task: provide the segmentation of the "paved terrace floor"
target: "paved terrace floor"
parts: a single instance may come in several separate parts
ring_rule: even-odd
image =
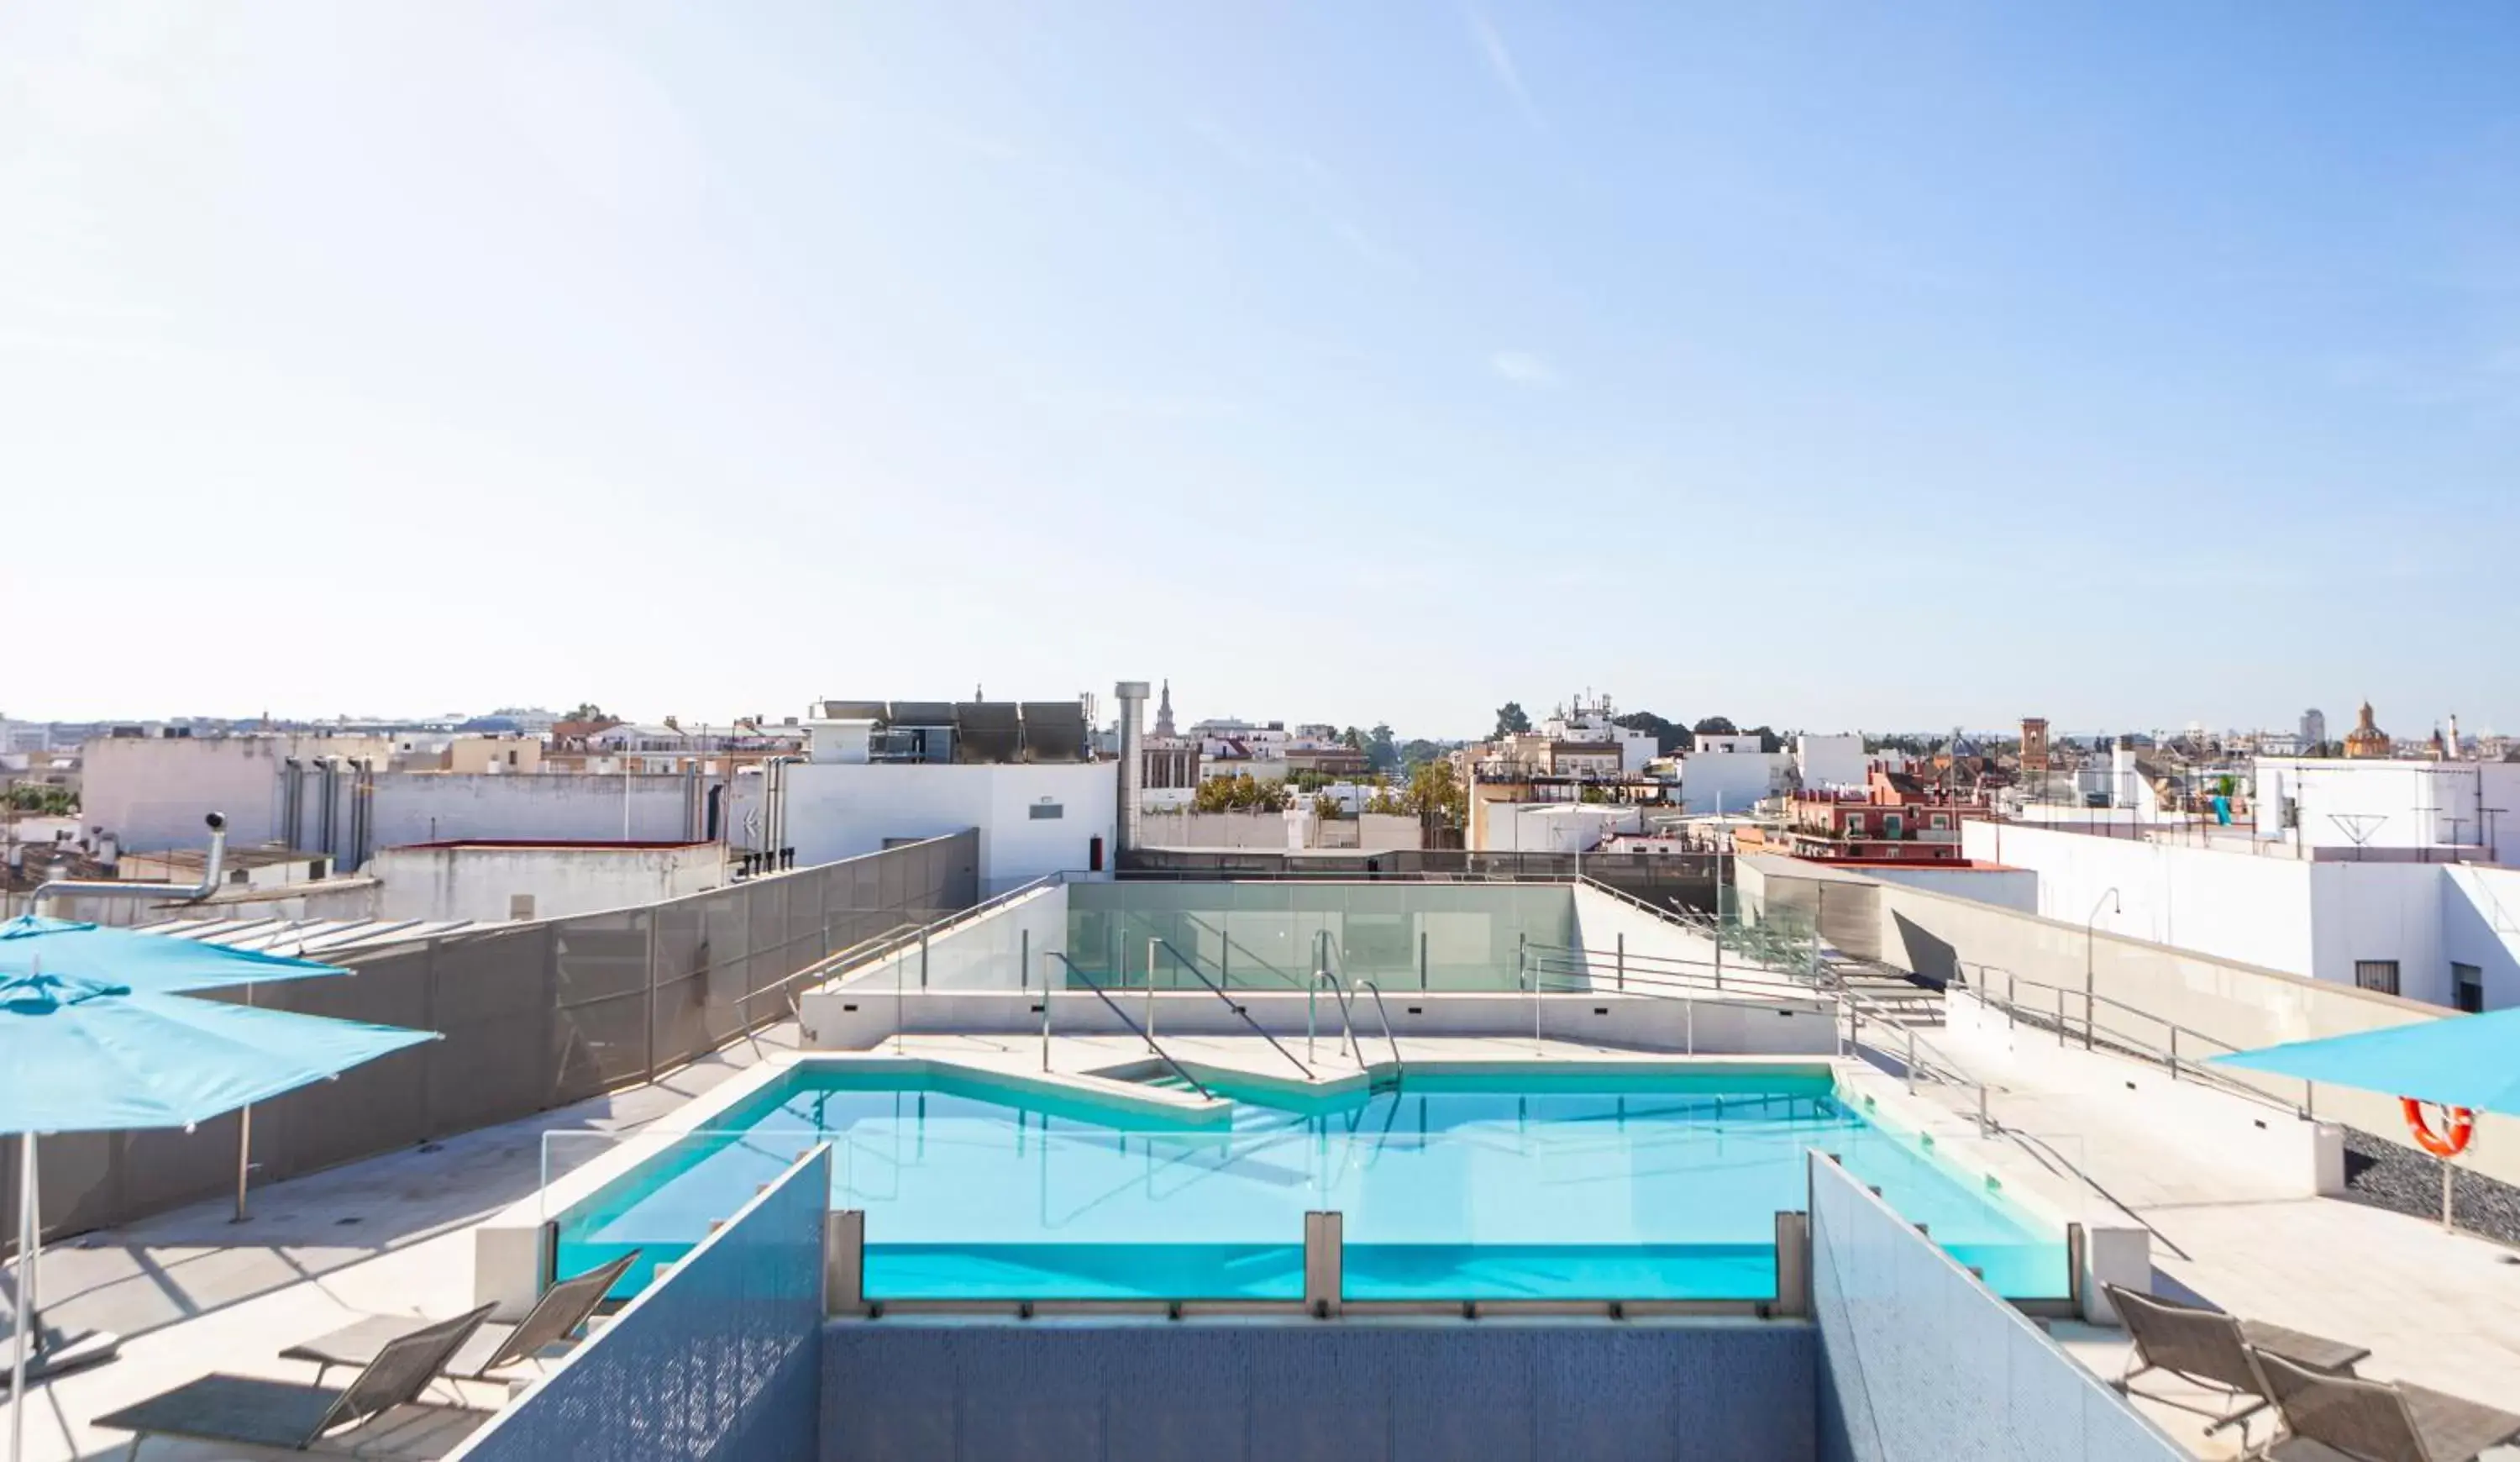
[[[231,1225],[227,1202],[196,1205],[127,1228],[85,1236],[46,1253],[41,1285],[48,1315],[66,1327],[113,1329],[126,1337],[120,1360],[31,1390],[27,1456],[45,1462],[122,1455],[128,1436],[90,1427],[89,1419],[215,1369],[306,1381],[312,1368],[277,1361],[276,1352],[363,1311],[439,1317],[470,1306],[472,1225],[531,1193],[543,1176],[542,1133],[557,1130],[637,1131],[765,1056],[794,1048],[793,1028],[782,1028],[642,1088],[253,1192],[253,1218]],[[2201,1298],[2237,1312],[2372,1347],[2363,1374],[2407,1378],[2487,1401],[2520,1399],[2520,1254],[2353,1202],[2285,1196],[2101,1102],[2047,1090],[2013,1072],[1991,1097],[1993,1115],[2052,1157],[2062,1156],[2153,1231],[2158,1289]],[[460,1393],[472,1410],[414,1408],[356,1438],[359,1455],[403,1459],[442,1457],[503,1397],[501,1388],[466,1385]],[[1402,1039],[1403,1059],[1665,1059],[1634,1051],[1519,1037]],[[1020,1035],[910,1036],[900,1050],[1015,1071],[1040,1070],[1041,1042]],[[1254,1037],[1165,1037],[1168,1051],[1203,1063],[1290,1075],[1284,1058]],[[1111,1035],[1054,1039],[1052,1068],[1075,1074],[1145,1058],[1143,1041]],[[2118,1332],[2059,1323],[2052,1330],[2089,1366],[2114,1376],[2126,1351]],[[2144,1408],[2202,1457],[2238,1456],[2236,1433],[2206,1441],[2201,1419],[2151,1401]],[[302,1455],[158,1440],[143,1455],[170,1462]],[[1326,1074],[1354,1068],[1339,1040],[1324,1035],[1307,1061]],[[1368,1061],[1388,1052],[1377,1032],[1363,1043]],[[568,1143],[582,1161],[598,1144]],[[2520,1448],[2487,1455],[2520,1460]]]
[[[2340,1199],[2300,1196],[2225,1163],[2172,1120],[2146,1121],[2139,1107],[2043,1086],[2035,1067],[1970,1073],[1990,1081],[1990,1114],[2030,1148],[2078,1167],[2088,1180],[2151,1230],[2156,1292],[2371,1348],[2357,1373],[2380,1379],[2402,1379],[2520,1411],[2520,1252],[2423,1220]],[[2205,1439],[2203,1418],[2138,1397],[2146,1412],[2204,1458],[2241,1456],[2238,1429]],[[2107,1377],[2120,1374],[2128,1349],[2122,1331],[2059,1325],[2052,1331],[2085,1363]],[[2155,1372],[2137,1386],[2202,1405],[2211,1397]],[[2520,1462],[2520,1446],[2486,1452],[2495,1462]],[[1944,1055],[1969,1067],[1966,1048],[1945,1043]],[[2270,1423],[2253,1423],[2251,1438],[2263,1440]]]
[[[27,1462],[124,1456],[131,1436],[91,1427],[89,1420],[215,1370],[301,1382],[314,1381],[313,1367],[277,1359],[279,1349],[317,1336],[363,1312],[440,1318],[472,1307],[473,1225],[531,1194],[542,1180],[543,1132],[559,1130],[635,1132],[761,1059],[796,1047],[793,1026],[776,1028],[668,1075],[665,1079],[514,1122],[250,1191],[250,1219],[233,1224],[233,1199],[187,1207],[127,1227],[75,1237],[43,1253],[38,1297],[48,1320],[68,1330],[107,1329],[125,1337],[118,1360],[28,1390]],[[504,1398],[504,1387],[442,1382],[434,1395],[455,1392],[469,1407],[408,1408],[353,1435],[359,1456],[433,1459],[450,1450]],[[161,1439],[147,1442],[142,1462],[207,1462],[306,1454]],[[586,1140],[557,1145],[554,1160],[565,1166],[592,1158],[603,1144]],[[6,1359],[0,1355],[0,1392],[5,1392]]]

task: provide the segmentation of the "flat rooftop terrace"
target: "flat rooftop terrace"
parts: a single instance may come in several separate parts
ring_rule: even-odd
[[[68,1328],[107,1327],[127,1337],[119,1360],[30,1389],[28,1457],[54,1462],[119,1454],[128,1437],[90,1426],[92,1418],[214,1369],[304,1381],[309,1368],[277,1360],[277,1351],[364,1312],[442,1317],[467,1308],[472,1292],[472,1226],[530,1194],[542,1178],[543,1133],[576,1129],[627,1134],[671,1122],[677,1110],[760,1062],[792,1059],[792,1026],[679,1072],[669,1080],[413,1151],[254,1190],[250,1220],[232,1224],[226,1204],[202,1204],[46,1250],[43,1282],[48,1318]],[[2285,1197],[2125,1119],[2016,1085],[1998,1098],[2005,1119],[2026,1131],[2078,1130],[2080,1167],[2154,1230],[2159,1289],[2372,1347],[2363,1374],[2405,1377],[2482,1399],[2520,1397],[2520,1254],[2418,1220],[2336,1199]],[[1645,1062],[1670,1058],[1569,1041],[1483,1037],[1402,1039],[1403,1060]],[[445,1456],[487,1412],[414,1411],[360,1440],[361,1455],[421,1459]],[[1039,1043],[983,1034],[906,1036],[903,1053],[1016,1072],[1039,1070]],[[1129,1036],[1055,1037],[1053,1070],[1079,1074],[1146,1057],[1145,1043]],[[1166,1048],[1198,1063],[1264,1073],[1282,1060],[1256,1037],[1185,1037]],[[2096,1373],[2114,1376],[2126,1354],[2121,1333],[2065,1320],[2047,1327]],[[2206,1441],[2197,1417],[2140,1398],[2138,1406],[2202,1457],[2239,1456],[2235,1434]],[[177,1462],[285,1454],[156,1439],[143,1455]],[[505,1388],[456,1384],[468,1406],[491,1409],[507,1398]],[[1326,1072],[1353,1068],[1353,1059],[1325,1039],[1316,1055]],[[2051,1183],[2061,1202],[2080,1180],[2059,1173]]]

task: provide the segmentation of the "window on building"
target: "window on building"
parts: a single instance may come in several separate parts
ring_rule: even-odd
[[[2452,962],[2452,969],[2455,1009],[2468,1013],[2480,1013],[2485,1009],[2481,967],[2471,964]]]
[[[2399,962],[2395,960],[2357,960],[2355,964],[2356,982],[2359,987],[2393,995],[2400,993]]]
[[[1045,801],[1031,805],[1028,809],[1029,818],[1033,820],[1063,819],[1063,804]]]
[[[1866,831],[1866,825],[1864,817],[1860,814],[1849,814],[1846,825],[1846,833],[1849,838],[1855,838],[1863,836]]]
[[[1950,822],[1948,814],[1936,813],[1931,815],[1930,822],[1930,828],[1937,830],[1949,830]]]
[[[1904,818],[1900,813],[1885,814],[1882,820],[1882,833],[1885,838],[1896,839],[1903,835],[1904,827]]]

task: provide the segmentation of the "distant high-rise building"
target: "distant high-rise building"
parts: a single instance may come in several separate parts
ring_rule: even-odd
[[[2026,772],[2045,772],[2050,768],[2050,755],[2048,736],[2048,721],[2040,717],[2025,717],[2021,722],[2020,750],[2019,756],[2021,769]]]
[[[2315,748],[2326,742],[2326,724],[2323,711],[2315,708],[2306,710],[2302,713],[2299,724],[2299,735],[2308,748]]]

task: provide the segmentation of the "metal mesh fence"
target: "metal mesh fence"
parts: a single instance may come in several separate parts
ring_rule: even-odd
[[[653,1077],[792,1014],[782,982],[830,954],[896,929],[928,922],[978,901],[977,833],[965,832],[639,908],[471,931],[342,958],[353,978],[294,982],[213,995],[300,1013],[436,1030],[443,1036],[254,1109],[251,1157],[255,1181],[270,1181],[551,1109]],[[190,1130],[68,1134],[40,1143],[42,1216],[48,1236],[111,1226],[170,1207],[234,1191],[239,1120],[231,1115]],[[16,1211],[15,1162],[0,1178],[0,1211]]]

